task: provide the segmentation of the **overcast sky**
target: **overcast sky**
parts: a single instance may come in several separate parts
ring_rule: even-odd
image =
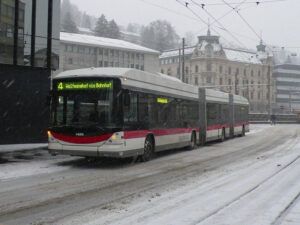
[[[250,48],[254,48],[259,41],[260,34],[267,44],[285,47],[294,52],[300,52],[300,0],[224,0],[234,6],[238,6],[235,3],[245,2],[238,7],[240,16],[221,0],[71,0],[71,2],[77,5],[81,11],[85,11],[89,14],[99,17],[102,13],[106,16],[108,20],[114,19],[120,25],[126,26],[129,23],[135,23],[147,25],[152,21],[159,19],[167,20],[171,23],[180,36],[184,36],[186,32],[193,32],[196,36],[206,33],[208,19],[212,24],[211,26],[212,34],[220,35],[227,41]],[[231,10],[229,14],[218,21],[221,23],[213,23],[216,18],[220,18]],[[197,3],[203,3],[207,5],[202,9]],[[184,6],[184,2],[189,2],[189,9]],[[256,6],[256,1],[262,2]],[[231,32],[223,31],[225,29]],[[247,22],[251,28],[246,24]]]

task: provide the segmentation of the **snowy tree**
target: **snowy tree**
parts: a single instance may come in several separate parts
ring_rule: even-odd
[[[107,37],[109,36],[108,23],[108,22],[104,15],[102,14],[99,18],[96,23],[96,26],[94,30],[97,36],[103,37]]]
[[[75,23],[72,18],[72,16],[70,12],[67,12],[63,20],[62,27],[64,31],[72,33],[78,33],[78,29]]]
[[[136,33],[140,33],[142,29],[141,25],[134,23],[129,23],[126,30],[129,32]]]
[[[169,22],[161,20],[157,20],[149,24],[148,26],[144,27],[141,33],[141,40],[143,45],[147,47],[161,51],[177,47],[179,42],[179,37],[174,29]]]
[[[91,29],[91,19],[89,15],[84,12],[82,17],[81,24],[82,27]]]
[[[114,20],[111,20],[108,25],[108,37],[116,39],[120,38],[120,31],[118,26],[115,22]]]
[[[189,31],[190,32],[186,32],[185,35],[185,42],[187,46],[191,46],[195,45],[197,41],[196,37],[194,33]]]

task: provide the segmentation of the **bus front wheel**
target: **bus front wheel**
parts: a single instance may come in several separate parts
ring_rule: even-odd
[[[142,161],[145,162],[151,160],[153,156],[154,152],[154,144],[152,138],[149,136],[147,136],[145,140],[144,147],[144,153],[141,157]]]

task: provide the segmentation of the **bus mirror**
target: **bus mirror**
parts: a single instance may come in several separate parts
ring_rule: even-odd
[[[50,106],[51,102],[52,94],[52,92],[50,91],[47,96],[46,99],[46,106]]]
[[[125,92],[124,95],[124,105],[126,106],[130,106],[130,96],[128,92]]]

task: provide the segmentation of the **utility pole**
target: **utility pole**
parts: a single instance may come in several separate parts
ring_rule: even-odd
[[[238,72],[236,69],[235,78],[235,94],[238,95],[238,85],[237,81],[238,77]]]
[[[185,40],[183,37],[182,42],[182,78],[181,76],[183,83],[185,79],[185,52],[184,54],[185,46]]]
[[[178,73],[179,76],[179,79],[182,80],[182,76],[181,65],[181,48],[179,48],[179,64],[178,71],[179,75]]]
[[[270,119],[270,117],[272,112],[271,111],[271,72],[270,63],[268,66],[268,115]]]

